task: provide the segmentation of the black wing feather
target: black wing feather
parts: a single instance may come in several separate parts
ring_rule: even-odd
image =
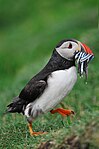
[[[33,81],[33,78],[23,89],[18,97],[15,97],[12,103],[7,106],[8,108],[6,111],[6,113],[10,112],[12,113],[16,112],[25,114],[24,113],[24,109],[28,103],[32,102],[42,94],[47,84],[44,80],[37,81]]]
[[[20,94],[19,97],[20,98],[29,102],[32,102],[33,101],[40,96],[43,92],[47,84],[44,80],[39,80],[41,81],[33,81],[35,82],[30,81],[23,89]]]
[[[47,82],[48,78],[51,74],[53,72],[58,70],[62,70],[67,69],[73,66],[75,66],[75,62],[74,60],[72,61],[67,60],[59,55],[57,51],[55,50],[54,50],[51,58],[47,64],[38,74],[33,77],[23,89],[19,95],[18,97],[14,98],[14,101],[10,104],[8,106],[7,112],[17,112],[21,113],[20,112],[24,113],[24,109],[27,104],[34,101],[38,98],[39,98],[41,94],[43,94],[44,91],[47,86]]]

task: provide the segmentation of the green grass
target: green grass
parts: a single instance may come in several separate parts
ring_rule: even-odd
[[[80,1],[76,0],[72,3],[70,0],[64,1],[66,0],[59,1],[55,0],[52,2],[46,0],[42,1],[38,0],[34,2],[32,1],[26,1],[4,0],[0,0],[0,149],[12,149],[29,149],[31,148],[36,149],[42,142],[42,147],[44,142],[52,141],[52,148],[60,148],[64,146],[67,148],[71,148],[68,143],[66,147],[66,139],[70,138],[75,135],[78,136],[80,144],[89,143],[89,148],[98,148],[99,144],[98,128],[99,104],[99,65],[99,57],[98,59],[99,51],[98,49],[99,45],[98,14],[98,10],[97,5],[94,0]],[[78,76],[78,80],[75,86],[72,91],[69,95],[63,102],[65,108],[70,108],[74,110],[76,114],[75,116],[71,118],[71,123],[68,118],[63,119],[59,114],[52,115],[48,113],[38,118],[34,121],[33,126],[34,130],[37,131],[43,130],[48,132],[48,134],[36,137],[31,137],[28,131],[26,119],[22,115],[16,114],[11,114],[3,116],[3,112],[5,111],[6,107],[12,100],[14,96],[18,95],[21,90],[31,77],[37,73],[47,62],[51,54],[53,49],[58,42],[65,38],[75,38],[87,44],[92,50],[95,55],[94,59],[89,65],[89,73],[88,82],[89,83],[85,84],[85,79]]]

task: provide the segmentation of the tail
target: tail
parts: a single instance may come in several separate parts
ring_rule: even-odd
[[[23,109],[26,103],[25,104],[25,100],[20,99],[19,97],[15,97],[12,103],[7,106],[8,108],[5,113],[13,113],[17,112],[20,113],[24,113],[23,110],[25,109]]]

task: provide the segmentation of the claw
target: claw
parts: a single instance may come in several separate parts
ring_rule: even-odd
[[[72,109],[71,113],[74,115],[75,115],[75,113]]]

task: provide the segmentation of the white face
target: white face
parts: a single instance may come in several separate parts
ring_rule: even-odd
[[[74,53],[77,51],[79,51],[79,47],[80,48],[78,43],[71,41],[67,41],[65,42],[60,46],[57,48],[56,49],[57,52],[63,57],[67,59],[72,59],[74,57]]]

